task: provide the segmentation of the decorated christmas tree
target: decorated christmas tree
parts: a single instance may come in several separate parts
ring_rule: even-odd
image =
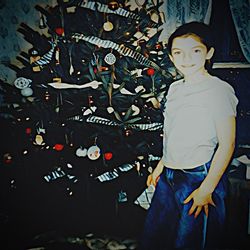
[[[17,32],[33,47],[28,52],[23,51],[17,58],[24,66],[19,68],[13,64],[7,65],[17,73],[14,84],[1,82],[1,123],[5,126],[1,131],[1,145],[3,180],[2,198],[16,192],[28,195],[29,199],[41,200],[40,196],[35,198],[34,191],[55,190],[66,197],[78,197],[80,201],[103,205],[108,199],[113,205],[117,202],[133,201],[145,186],[145,179],[161,156],[162,129],[164,97],[171,82],[179,76],[175,73],[168,57],[165,44],[159,40],[165,15],[160,10],[164,0],[121,1],[101,0],[96,1],[58,0],[56,6],[44,8],[38,5],[35,7],[40,16],[40,30],[47,29],[48,35],[34,30],[22,22]],[[100,195],[100,191],[108,193],[96,201],[92,198]]]

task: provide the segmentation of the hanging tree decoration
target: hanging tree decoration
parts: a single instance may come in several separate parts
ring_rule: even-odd
[[[43,66],[49,64],[51,62],[55,48],[56,48],[56,44],[53,42],[49,41],[49,42],[51,45],[51,49],[38,60],[33,63],[36,65]]]
[[[147,58],[141,54],[127,47],[123,44],[118,44],[113,42],[109,40],[104,40],[94,36],[86,36],[82,34],[76,33],[72,35],[73,40],[74,39],[76,39],[76,41],[81,40],[86,41],[92,44],[105,48],[111,48],[115,50],[121,54],[121,55],[130,57],[136,60],[140,63],[148,67],[151,67],[157,70],[161,70],[159,66],[155,63]]]
[[[80,5],[80,7],[90,9],[94,11],[96,11],[96,10],[103,13],[107,13],[114,14],[129,18],[137,20],[141,19],[140,18],[140,16],[132,12],[126,10],[122,8],[118,7],[116,10],[110,9],[110,5],[106,5],[99,2],[89,1],[83,1]]]
[[[33,90],[30,87],[30,85],[32,81],[33,80],[22,77],[17,78],[14,82],[14,86],[21,90],[21,94],[25,97],[28,97],[32,95],[33,94]]]
[[[115,64],[116,60],[116,59],[115,55],[111,52],[107,54],[106,54],[104,58],[104,60],[108,65],[112,65]]]
[[[87,123],[92,123],[104,125],[109,126],[119,127],[119,126],[123,127],[125,126],[129,128],[140,130],[144,130],[153,131],[162,130],[163,126],[163,124],[159,122],[149,123],[148,124],[144,123],[139,124],[133,123],[122,123],[124,122],[119,123],[102,117],[91,115],[86,120]],[[69,118],[68,119],[68,120],[83,121],[83,120],[84,119],[79,116],[74,116]]]
[[[113,30],[114,26],[112,22],[110,22],[108,17],[107,15],[107,20],[106,21],[103,25],[103,27],[104,31],[108,32],[112,30]]]
[[[119,3],[117,1],[113,0],[109,0],[108,4],[108,8],[111,10],[116,11],[119,7]]]

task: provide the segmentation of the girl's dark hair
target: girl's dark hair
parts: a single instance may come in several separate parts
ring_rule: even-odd
[[[169,54],[171,54],[171,52],[173,41],[176,37],[178,37],[190,35],[194,35],[198,37],[201,41],[207,48],[208,50],[212,47],[214,47],[214,38],[213,33],[210,27],[204,23],[195,21],[191,22],[184,24],[176,29],[169,38],[168,40],[167,47]]]
[[[211,47],[214,47],[215,38],[212,29],[207,24],[200,22],[195,21],[184,24],[176,29],[169,38],[168,40],[167,47],[168,52],[171,56],[172,44],[173,46],[173,40],[177,37],[192,35],[193,35],[199,38],[202,43],[206,46],[208,51]],[[213,62],[211,60],[207,60],[205,64],[205,68],[210,72],[212,71],[212,66]]]

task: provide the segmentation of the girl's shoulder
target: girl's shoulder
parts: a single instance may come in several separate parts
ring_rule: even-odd
[[[209,83],[213,88],[215,90],[227,91],[234,92],[234,89],[227,81],[223,80],[220,78],[216,76],[211,76],[210,79]]]

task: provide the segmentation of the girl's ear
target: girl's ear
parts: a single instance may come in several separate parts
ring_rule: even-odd
[[[214,54],[215,50],[212,46],[207,53],[206,58],[208,60],[210,60]]]
[[[171,54],[169,54],[169,57],[172,62],[173,62],[173,58]]]

